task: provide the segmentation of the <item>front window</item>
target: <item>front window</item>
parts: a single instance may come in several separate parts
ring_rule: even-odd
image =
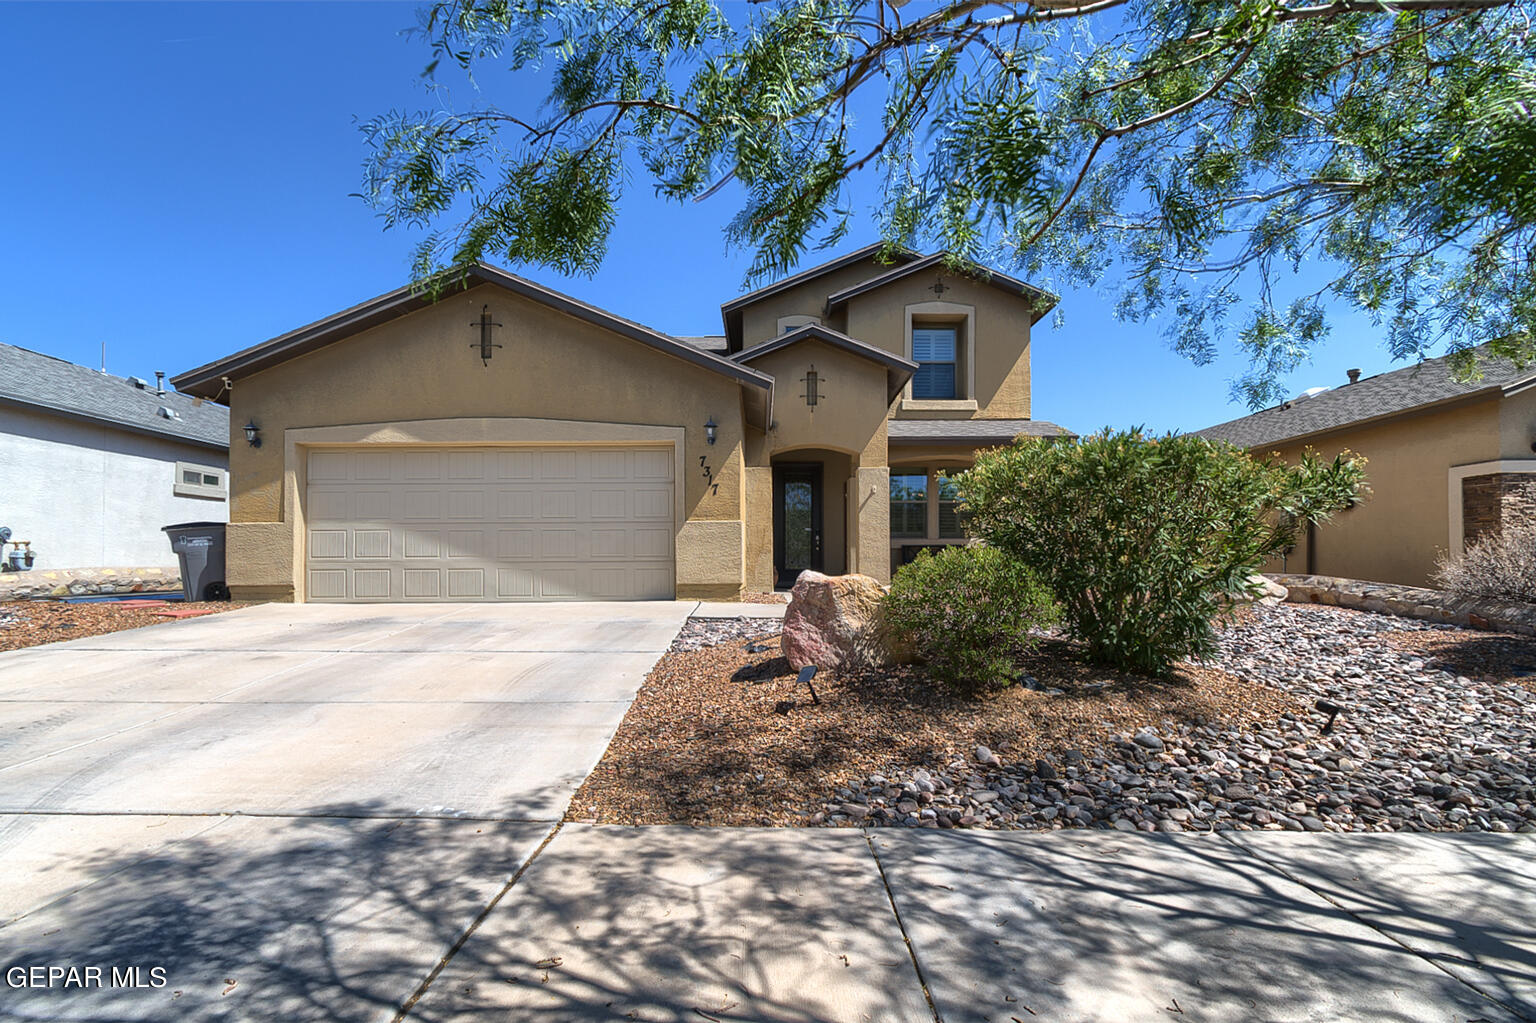
[[[956,399],[956,329],[952,327],[936,328],[914,328],[912,334],[913,360],[920,366],[912,379],[912,396],[916,399]]]
[[[941,474],[936,479],[938,494],[938,536],[942,539],[961,539],[966,536],[960,520],[959,507],[960,499],[956,482],[952,477]]]
[[[890,519],[891,535],[895,537],[922,538],[926,536],[927,488],[927,474],[893,474],[890,478]]]

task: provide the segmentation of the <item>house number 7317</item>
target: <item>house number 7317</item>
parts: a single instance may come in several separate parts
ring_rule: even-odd
[[[712,469],[707,463],[707,456],[700,455],[699,458],[699,464],[702,470],[702,475],[706,480],[706,486],[710,491],[712,497],[718,494],[718,483],[714,481]]]

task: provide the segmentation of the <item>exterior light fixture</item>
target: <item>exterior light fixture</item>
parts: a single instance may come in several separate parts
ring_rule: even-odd
[[[704,425],[707,443],[712,446],[716,443],[718,426],[714,421],[711,415]]]
[[[479,319],[470,325],[480,327],[480,336],[478,342],[473,342],[468,346],[472,348],[479,348],[483,366],[487,365],[495,349],[504,347],[492,340],[492,328],[499,327],[503,325],[492,321],[488,305],[484,305]]]
[[[801,378],[805,385],[804,398],[805,402],[813,412],[819,401],[823,396],[819,389],[819,375],[812,363],[806,375]]]
[[[259,448],[263,445],[260,436],[260,428],[253,419],[248,421],[243,428],[246,439],[249,445],[254,448]]]

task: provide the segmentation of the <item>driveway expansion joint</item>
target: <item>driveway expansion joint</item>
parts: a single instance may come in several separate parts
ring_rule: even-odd
[[[905,945],[918,982],[928,1006],[933,1014],[934,1023],[945,1023],[932,994],[931,989],[918,958],[916,948],[911,939],[898,907],[881,859],[868,829],[861,829],[865,843],[873,859],[893,915]]]
[[[540,844],[517,869],[502,888],[494,895],[410,996],[400,1007],[391,1023],[402,1023],[411,1011],[468,941],[559,833],[563,825],[563,820],[556,822]]]

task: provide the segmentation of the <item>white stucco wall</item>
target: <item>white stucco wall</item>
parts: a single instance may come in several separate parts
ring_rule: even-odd
[[[227,452],[114,429],[98,424],[0,405],[0,524],[11,527],[14,540],[29,540],[38,556],[33,569],[172,566],[176,561],[161,526],[186,521],[228,521],[228,501],[174,495],[175,464],[180,461],[227,469]]]

